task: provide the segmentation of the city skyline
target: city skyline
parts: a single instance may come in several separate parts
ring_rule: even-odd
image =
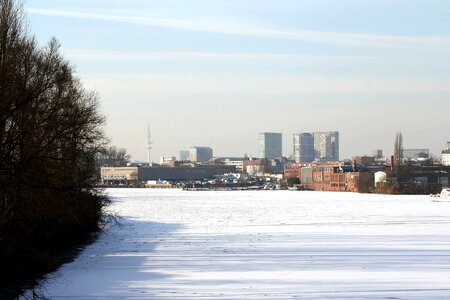
[[[169,155],[178,156],[179,151],[195,145],[207,145],[214,149],[217,156],[258,156],[258,132],[283,132],[283,156],[292,155],[292,134],[300,132],[314,132],[335,130],[340,132],[340,158],[369,154],[374,149],[383,149],[385,156],[392,154],[396,132],[403,132],[405,148],[429,148],[432,154],[439,155],[449,138],[450,80],[450,1],[353,1],[349,0],[293,1],[219,1],[210,2],[191,0],[152,1],[132,0],[124,2],[99,0],[85,1],[28,0],[24,5],[38,42],[43,45],[54,35],[61,43],[64,56],[71,61],[85,86],[98,92],[107,121],[105,130],[115,146],[127,149],[134,159],[144,161],[147,157],[147,123],[152,127],[152,157],[156,162],[160,156]]]

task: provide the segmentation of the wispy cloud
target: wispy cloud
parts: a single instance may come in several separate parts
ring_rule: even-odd
[[[346,60],[350,61],[359,60],[378,60],[391,59],[388,57],[361,55],[323,55],[301,54],[273,53],[237,52],[205,52],[173,51],[155,52],[121,51],[88,50],[80,49],[64,49],[64,53],[73,58],[79,60],[99,60],[134,61],[183,61],[210,60],[229,61],[233,60],[242,61],[289,61],[289,62],[302,60],[315,61],[331,61]]]
[[[318,77],[291,75],[270,75],[255,73],[242,74],[238,76],[234,73],[186,72],[172,73],[148,74],[93,74],[82,77],[89,88],[93,88],[104,94],[114,94],[155,96],[160,95],[219,94],[322,94],[334,93],[336,94],[357,93],[450,93],[450,83],[449,79],[435,78],[426,79],[420,78],[384,78],[378,77],[366,78],[344,77]]]
[[[408,36],[378,35],[374,34],[360,34],[344,32],[332,32],[320,31],[262,28],[251,26],[247,24],[238,24],[234,22],[217,22],[209,20],[186,20],[163,18],[133,17],[120,15],[78,12],[72,11],[29,8],[28,11],[31,14],[95,20],[152,26],[192,31],[246,36],[276,39],[296,40],[307,42],[352,47],[383,48],[413,48],[436,49],[448,49],[450,46],[450,38],[442,36],[416,36],[412,37]]]

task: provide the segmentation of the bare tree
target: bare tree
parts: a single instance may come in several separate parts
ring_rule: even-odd
[[[395,171],[397,176],[397,180],[399,185],[398,191],[401,193],[416,193],[416,187],[415,176],[413,167],[410,162],[405,162],[404,158],[403,137],[401,132],[398,132],[396,136],[394,149]]]
[[[395,166],[398,167],[402,165],[403,165],[403,161],[404,157],[403,152],[404,152],[403,143],[403,136],[401,132],[398,132],[396,135],[394,149],[394,156]]]
[[[24,276],[19,272],[32,268],[45,271],[49,268],[48,260],[38,258],[45,257],[63,245],[72,243],[73,239],[97,228],[105,199],[94,190],[90,179],[95,174],[97,154],[104,148],[105,141],[102,129],[104,118],[99,112],[98,96],[94,93],[84,90],[75,74],[72,65],[61,56],[59,43],[53,38],[45,48],[39,48],[34,38],[29,36],[25,22],[22,6],[13,0],[0,0],[0,266],[0,284],[16,276]]]
[[[120,167],[127,166],[127,165],[130,161],[131,156],[127,153],[126,149],[122,148],[118,148],[114,146],[111,146],[106,148],[100,153],[99,154],[97,160],[99,167]]]

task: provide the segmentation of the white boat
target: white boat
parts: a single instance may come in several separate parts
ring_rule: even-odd
[[[443,188],[440,194],[440,198],[442,199],[446,199],[450,201],[450,188]]]
[[[441,201],[450,202],[450,188],[446,187],[448,188],[443,188],[441,192],[439,194],[433,195],[432,196],[436,198],[432,201]]]

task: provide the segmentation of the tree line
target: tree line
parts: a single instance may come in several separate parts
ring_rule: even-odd
[[[83,237],[88,233],[97,229],[107,199],[93,188],[92,179],[96,171],[96,158],[107,143],[102,130],[104,118],[99,111],[99,98],[96,93],[85,90],[75,74],[73,66],[61,55],[59,42],[52,38],[45,47],[40,47],[29,32],[22,4],[12,0],[0,0],[0,266],[0,292],[9,293],[8,288],[15,282],[43,271],[49,271],[57,266],[57,252]]]

